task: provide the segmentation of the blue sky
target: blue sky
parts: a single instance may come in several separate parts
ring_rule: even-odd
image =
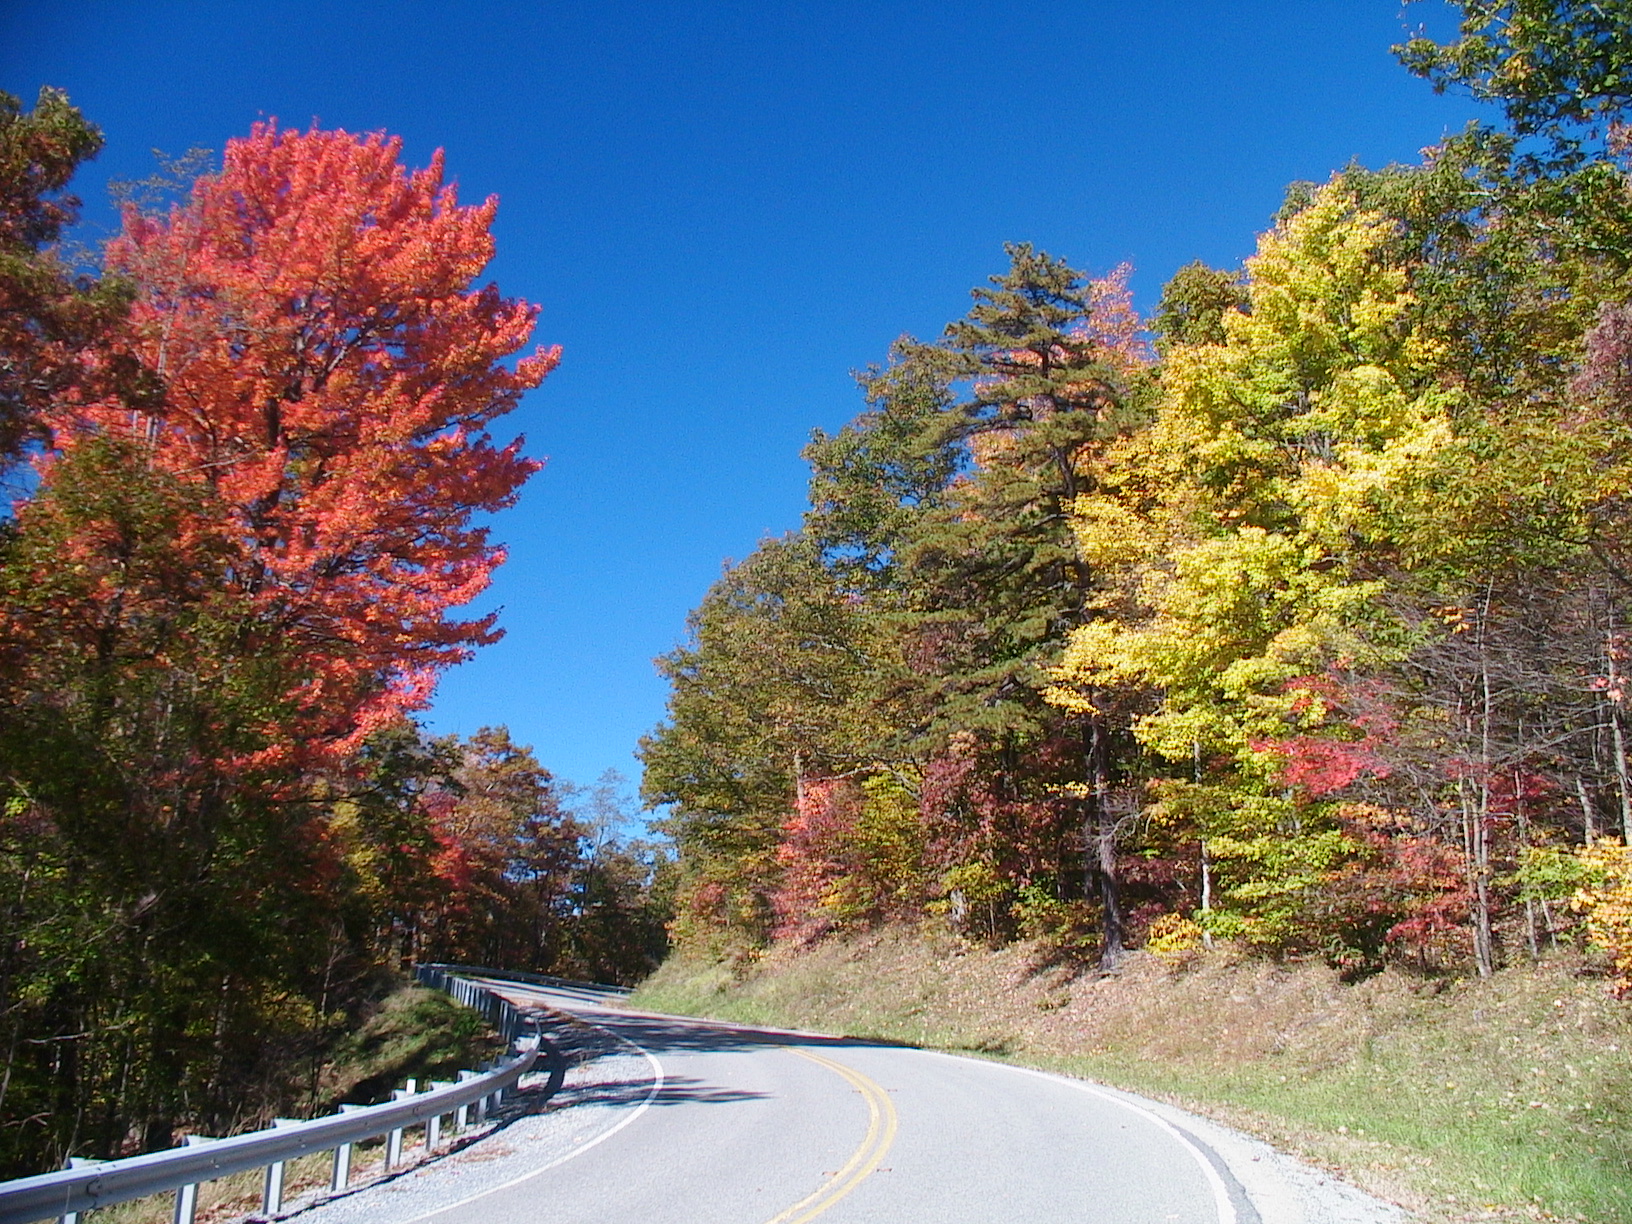
[[[0,2],[0,88],[30,100],[42,83],[60,86],[106,134],[108,148],[79,178],[89,241],[107,233],[106,181],[150,174],[153,149],[219,148],[258,119],[399,134],[414,166],[440,146],[466,200],[500,196],[494,281],[543,308],[536,339],[565,347],[563,366],[509,419],[548,466],[493,527],[511,552],[485,605],[501,607],[507,638],[445,677],[427,722],[439,732],[503,722],[558,775],[586,784],[610,767],[636,777],[635,742],[662,718],[665,689],[650,660],[683,639],[685,617],[729,559],[798,524],[806,475],[798,453],[813,427],[835,429],[861,408],[849,371],[879,360],[901,332],[930,337],[967,308],[969,288],[1004,268],[1003,242],[1028,241],[1093,273],[1131,261],[1137,301],[1148,310],[1173,270],[1193,259],[1233,267],[1248,253],[1293,179],[1322,179],[1348,162],[1408,161],[1475,111],[1405,74],[1387,50],[1410,22],[1451,29],[1438,0],[1285,0],[1281,2],[843,3],[467,3],[121,2]]]

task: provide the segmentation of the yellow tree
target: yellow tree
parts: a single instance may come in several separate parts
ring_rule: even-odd
[[[1409,272],[1392,253],[1393,222],[1362,207],[1338,179],[1262,238],[1245,271],[1246,308],[1224,310],[1219,336],[1168,347],[1156,417],[1149,430],[1111,449],[1097,490],[1076,503],[1078,545],[1090,564],[1121,579],[1106,586],[1104,615],[1076,630],[1049,696],[1067,709],[1091,711],[1115,693],[1144,695],[1134,734],[1169,773],[1154,812],[1202,842],[1204,908],[1210,908],[1212,862],[1247,934],[1279,939],[1293,910],[1352,847],[1333,827],[1308,827],[1281,779],[1281,759],[1268,746],[1319,720],[1325,708],[1317,687],[1299,682],[1335,664],[1377,657],[1384,576],[1430,505],[1436,470],[1451,448],[1454,396],[1435,381],[1436,351],[1414,328]]]

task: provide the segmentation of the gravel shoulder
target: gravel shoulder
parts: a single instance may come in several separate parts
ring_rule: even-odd
[[[529,1074],[486,1126],[468,1132],[437,1154],[426,1155],[422,1148],[408,1152],[410,1162],[395,1173],[338,1195],[316,1194],[289,1204],[281,1218],[316,1224],[411,1224],[506,1185],[540,1174],[598,1142],[635,1118],[656,1086],[654,1065],[645,1055],[604,1030],[559,1013],[538,1013],[542,1035],[552,1053],[553,1067]],[[552,1072],[560,1075],[560,1088],[550,1092]]]

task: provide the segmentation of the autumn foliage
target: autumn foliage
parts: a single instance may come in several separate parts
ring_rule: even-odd
[[[255,633],[282,643],[293,686],[279,718],[299,720],[281,744],[344,752],[394,713],[425,704],[436,672],[496,635],[493,616],[466,622],[446,615],[481,592],[503,555],[471,517],[507,506],[538,464],[521,453],[519,440],[496,446],[486,430],[559,360],[555,349],[503,363],[526,345],[536,309],[473,283],[494,252],[490,228],[497,201],[461,207],[437,156],[426,170],[408,171],[398,161],[400,142],[378,135],[282,131],[269,122],[227,145],[221,171],[198,182],[189,198],[161,218],[127,212],[125,233],[109,247],[109,268],[139,286],[128,320],[128,350],[167,386],[163,405],[137,412],[118,399],[58,402],[44,415],[55,445],[42,473],[87,438],[124,435],[141,444],[144,462],[197,489],[204,510],[183,535],[220,556],[223,582],[241,596]]]
[[[652,889],[660,858],[618,835],[616,803],[582,819],[568,811],[570,793],[500,728],[464,740],[430,740],[405,715],[427,703],[438,672],[500,634],[494,616],[459,617],[504,557],[482,520],[509,505],[540,463],[489,431],[556,365],[557,350],[526,351],[536,309],[478,281],[493,252],[495,201],[461,206],[437,156],[422,171],[402,167],[395,139],[259,125],[163,215],[128,208],[99,283],[69,278],[48,247],[73,210],[60,188],[100,136],[50,90],[30,114],[0,95],[0,465],[30,462],[35,470],[0,531],[0,1058],[0,1172],[36,1172],[74,1154],[104,1156],[171,1145],[181,1126],[216,1133],[256,1116],[327,1108],[315,1068],[403,964],[430,956],[626,980],[654,964],[664,938]]]
[[[671,806],[684,894],[733,899],[698,911],[677,936],[751,956],[759,945],[908,916],[979,939],[1035,938],[1108,971],[1144,940],[1175,962],[1204,946],[1326,960],[1354,979],[1385,969],[1482,975],[1568,951],[1625,988],[1627,943],[1622,842],[1631,834],[1632,480],[1626,429],[1632,398],[1632,192],[1624,14],[1539,5],[1467,5],[1458,43],[1413,38],[1396,50],[1417,74],[1501,104],[1510,122],[1449,138],[1413,166],[1348,167],[1322,183],[1296,183],[1239,268],[1180,268],[1147,323],[1133,309],[1126,266],[1097,277],[1021,242],[936,339],[903,338],[858,378],[863,404],[852,422],[809,443],[810,504],[800,529],[729,568],[695,615],[688,644],[659,661],[675,688],[668,719],[644,744],[647,796]],[[866,836],[871,786],[897,786],[890,856]],[[797,584],[778,567],[800,557]]]

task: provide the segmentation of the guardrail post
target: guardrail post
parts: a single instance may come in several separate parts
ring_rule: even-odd
[[[384,1166],[385,1170],[389,1170],[397,1165],[401,1160],[403,1129],[399,1127],[388,1132]],[[397,1090],[393,1093],[393,1100],[403,1100],[416,1094],[417,1084],[416,1079],[409,1079],[403,1089]]]
[[[70,1157],[65,1167],[69,1169],[77,1169],[100,1164],[105,1162],[89,1158]],[[76,1212],[63,1213],[59,1218],[59,1224],[79,1224],[80,1213]]]
[[[471,1106],[467,1104],[458,1107],[455,1112],[454,1128],[457,1133],[469,1128],[471,1122]],[[480,1073],[475,1071],[461,1070],[458,1074],[459,1082],[465,1082],[478,1077]]]
[[[440,1145],[443,1114],[436,1114],[427,1118],[425,1133],[425,1149],[428,1154],[433,1151]],[[453,1086],[453,1082],[445,1081],[431,1081],[430,1090],[435,1090]]]
[[[262,1215],[272,1216],[281,1211],[285,1180],[285,1161],[276,1161],[266,1166],[263,1192]],[[275,1129],[301,1125],[298,1119],[275,1118],[272,1124]]]
[[[349,1142],[337,1146],[334,1150],[330,1189],[330,1193],[339,1193],[345,1190],[349,1182],[352,1149],[353,1145]],[[366,1108],[365,1106],[344,1104],[339,1107],[342,1114]]]
[[[173,1224],[193,1224],[197,1205],[198,1192],[200,1183],[194,1183],[177,1188],[173,1218]],[[184,1146],[200,1146],[214,1141],[214,1137],[194,1135],[184,1136]]]

